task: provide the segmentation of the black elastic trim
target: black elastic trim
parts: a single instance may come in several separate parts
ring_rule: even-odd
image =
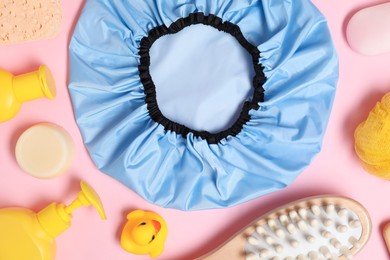
[[[200,137],[206,140],[210,144],[217,144],[223,139],[229,136],[235,136],[240,133],[243,127],[251,118],[248,112],[252,109],[259,110],[259,102],[264,102],[264,90],[262,86],[266,79],[263,70],[263,66],[259,63],[260,55],[260,51],[246,40],[238,26],[227,21],[223,22],[221,18],[211,14],[207,16],[200,12],[190,14],[188,17],[179,19],[175,22],[171,24],[169,28],[164,25],[156,27],[149,32],[149,35],[141,40],[139,52],[140,58],[139,72],[140,78],[145,90],[146,96],[145,100],[151,118],[156,122],[164,126],[165,130],[172,131],[185,137],[191,132],[196,137]],[[174,34],[191,25],[200,24],[212,26],[220,31],[231,34],[251,55],[255,73],[253,80],[254,93],[251,101],[245,102],[239,117],[231,127],[223,131],[213,134],[206,131],[196,131],[185,126],[172,121],[165,117],[161,112],[158,106],[156,96],[156,89],[150,74],[150,58],[149,51],[154,42],[161,37],[168,34]]]

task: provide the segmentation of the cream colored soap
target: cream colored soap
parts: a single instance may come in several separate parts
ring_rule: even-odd
[[[38,178],[53,178],[58,176],[67,171],[73,161],[75,150],[73,140],[66,130],[57,125],[49,123],[41,123],[31,127],[21,135],[17,142],[15,152],[17,161],[22,170],[31,175]]]

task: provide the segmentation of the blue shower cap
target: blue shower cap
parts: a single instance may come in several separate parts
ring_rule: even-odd
[[[183,210],[194,210],[229,207],[281,189],[289,185],[310,163],[321,147],[333,101],[338,77],[338,60],[325,19],[309,0],[133,0],[129,1],[105,0],[87,0],[70,44],[70,74],[69,87],[77,123],[91,157],[100,170],[118,180],[147,200],[158,205]],[[182,90],[200,79],[202,90]],[[199,34],[213,29],[213,36],[202,38]],[[238,49],[225,46],[232,38]],[[211,86],[218,86],[217,93],[212,93]],[[229,113],[230,122],[223,119],[225,113]],[[236,57],[245,57],[243,66]],[[196,104],[193,112],[188,108],[192,103]],[[196,70],[203,71],[199,76],[194,75]],[[187,113],[187,116],[178,116],[174,114]],[[232,103],[238,97],[239,105]],[[197,44],[204,40],[201,49]]]

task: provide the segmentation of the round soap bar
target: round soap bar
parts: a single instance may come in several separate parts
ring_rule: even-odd
[[[16,155],[16,159],[19,165],[24,171],[32,176],[39,178],[54,178],[64,173],[70,166],[74,157],[74,143],[70,135],[62,127],[49,123],[40,123],[29,128],[21,135],[17,142],[15,151]]]

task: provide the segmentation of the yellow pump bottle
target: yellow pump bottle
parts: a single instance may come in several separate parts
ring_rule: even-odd
[[[50,99],[54,99],[56,95],[55,83],[52,75],[48,67],[42,65],[37,71],[24,74],[23,75],[15,76],[4,70],[0,70],[0,123],[7,121],[14,117],[19,111],[22,105],[22,103],[36,99],[46,97]]]
[[[44,209],[37,213],[28,209],[18,208],[0,209],[0,260],[51,260],[55,259],[56,247],[55,238],[70,227],[72,218],[72,212],[79,207],[92,205],[97,209],[102,219],[106,219],[105,213],[99,197],[95,191],[85,182],[80,182],[81,190],[76,198],[69,206],[53,203]]]

